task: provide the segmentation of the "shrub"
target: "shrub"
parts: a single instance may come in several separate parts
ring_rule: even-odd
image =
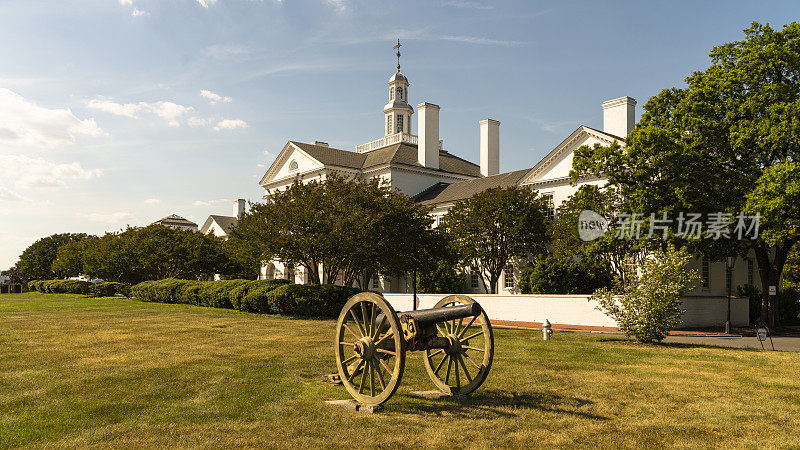
[[[141,300],[168,303],[182,303],[203,306],[226,308],[234,308],[245,312],[268,313],[307,317],[336,317],[346,301],[361,290],[354,288],[331,285],[296,285],[285,279],[252,281],[246,280],[207,281],[209,282],[168,279],[140,283],[132,287],[132,295]]]
[[[536,263],[533,267],[526,269],[521,276],[520,289],[523,294],[590,294],[600,288],[612,286],[612,279],[609,271],[602,263],[596,262],[560,259],[550,255]]]
[[[293,316],[312,317],[336,317],[347,300],[353,295],[361,291],[360,289],[333,285],[285,285],[275,289],[267,295],[270,309],[274,313]]]
[[[639,273],[633,272],[628,275],[629,282],[618,291],[602,288],[595,292],[589,299],[600,302],[598,308],[616,320],[619,328],[629,336],[633,336],[640,342],[662,341],[670,331],[679,325],[684,312],[681,308],[681,298],[692,283],[698,279],[697,271],[685,269],[690,256],[686,249],[676,250],[670,247],[667,251],[656,251],[643,261]]]
[[[186,280],[166,279],[157,280],[142,282],[132,287],[132,295],[141,300],[148,301],[166,303],[182,303],[180,293],[183,287],[187,284],[196,282]]]
[[[280,279],[266,280],[252,281],[231,291],[231,302],[235,308],[241,311],[259,313],[268,313],[272,312],[270,305],[268,294],[278,287],[291,284],[290,280]]]
[[[221,308],[233,308],[229,295],[230,291],[237,287],[247,284],[249,280],[240,280],[227,280],[208,282],[202,282],[200,289],[198,293],[200,306],[205,306]]]
[[[122,295],[129,298],[131,294],[131,289],[127,284],[116,282],[99,282],[91,285],[89,289],[89,295],[93,297],[111,297],[117,295]]]
[[[85,281],[73,280],[47,280],[45,281],[37,282],[36,290],[43,293],[66,293],[87,295],[91,286],[91,283]]]

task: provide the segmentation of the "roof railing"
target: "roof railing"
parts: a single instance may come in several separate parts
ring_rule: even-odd
[[[399,143],[407,143],[409,144],[418,145],[418,136],[406,133],[395,133],[367,143],[356,146],[356,153],[363,153],[367,152]],[[439,150],[443,150],[443,140],[439,139]]]

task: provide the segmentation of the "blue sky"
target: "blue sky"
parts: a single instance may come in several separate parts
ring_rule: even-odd
[[[664,88],[681,85],[686,74],[706,66],[711,46],[741,38],[741,30],[754,20],[780,26],[799,16],[798,1],[750,2],[570,2],[434,0],[422,2],[334,0],[74,0],[54,1],[2,0],[0,10],[0,268],[10,267],[23,249],[37,238],[59,232],[105,233],[131,225],[144,225],[174,212],[201,224],[209,214],[230,214],[232,198],[261,199],[257,181],[288,140],[322,140],[344,150],[382,136],[386,81],[394,70],[393,42],[399,37],[403,43],[402,70],[411,82],[410,103],[429,101],[442,106],[440,132],[448,151],[477,162],[479,120],[488,116],[501,121],[501,171],[530,167],[580,124],[601,127],[601,102],[628,94],[638,100],[637,115],[648,98]]]

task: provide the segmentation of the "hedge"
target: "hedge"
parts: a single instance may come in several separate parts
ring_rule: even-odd
[[[210,307],[231,308],[247,312],[280,314],[293,316],[314,317],[336,317],[347,299],[360,291],[359,289],[332,285],[314,285],[292,284],[287,280],[260,280],[256,281],[240,280],[212,281],[205,282],[169,279],[139,283],[132,288],[132,295],[143,301],[170,303],[179,303]]]
[[[116,295],[122,295],[129,298],[131,294],[131,287],[125,284],[117,282],[101,282],[90,285],[89,294],[92,297],[112,297]]]
[[[28,290],[51,294],[60,293],[66,293],[86,295],[93,297],[107,297],[119,294],[128,297],[130,296],[131,288],[125,284],[116,282],[109,282],[91,283],[87,281],[73,280],[36,280],[28,283]]]
[[[28,284],[29,291],[36,291],[44,293],[66,293],[87,295],[89,294],[92,283],[86,281],[72,280],[44,280],[40,281],[33,281]]]

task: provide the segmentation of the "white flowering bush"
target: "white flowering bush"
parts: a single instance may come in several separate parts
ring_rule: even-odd
[[[681,309],[681,298],[699,278],[697,271],[687,269],[687,263],[691,257],[685,249],[670,248],[665,251],[656,251],[647,256],[634,273],[627,274],[629,282],[619,289],[601,288],[589,298],[600,303],[597,308],[616,320],[620,330],[642,342],[661,342],[671,330],[678,326],[685,311]]]

